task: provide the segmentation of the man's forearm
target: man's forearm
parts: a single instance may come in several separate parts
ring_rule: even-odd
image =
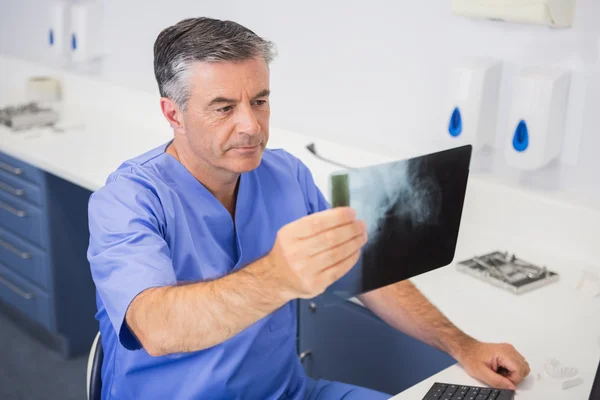
[[[406,280],[359,296],[360,300],[371,310],[390,325],[457,358],[464,348],[475,340],[470,337],[453,325],[410,281]]]
[[[147,289],[135,298],[128,310],[126,320],[129,326],[148,353],[155,356],[173,353],[196,351],[214,346],[228,339],[285,304],[287,300],[278,288],[276,283],[269,279],[270,268],[264,258],[234,273],[213,281],[201,282],[184,285]]]

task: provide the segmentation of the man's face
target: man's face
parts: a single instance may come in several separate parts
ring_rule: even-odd
[[[189,82],[190,86],[190,96],[187,108],[182,117],[182,131],[185,135],[187,144],[192,154],[213,167],[236,173],[246,172],[255,169],[259,165],[269,137],[269,70],[264,60],[258,58],[236,63],[224,62],[207,63],[203,61],[192,66]]]

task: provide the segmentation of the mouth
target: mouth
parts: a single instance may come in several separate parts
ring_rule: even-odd
[[[261,149],[261,145],[259,144],[252,146],[246,146],[236,147],[232,149],[233,151],[244,154],[250,154],[260,150]]]

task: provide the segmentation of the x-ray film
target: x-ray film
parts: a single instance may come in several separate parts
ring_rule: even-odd
[[[359,261],[347,274],[326,290],[345,299],[395,283],[450,264],[454,257],[468,178],[472,147],[468,145],[410,159],[336,173],[330,178],[332,207],[349,206],[356,210],[358,218],[366,222],[369,238],[367,244],[363,247]]]

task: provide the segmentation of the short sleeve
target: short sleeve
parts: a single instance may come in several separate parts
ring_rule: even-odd
[[[130,304],[137,295],[148,288],[175,285],[176,279],[168,245],[163,237],[164,219],[161,204],[147,181],[119,177],[91,195],[88,208],[90,237],[88,258],[94,283],[111,322],[118,335],[120,343],[131,351],[142,347],[125,323],[125,315]]]
[[[303,190],[309,214],[319,212],[331,208],[331,207],[320,190],[315,183],[311,171],[299,160],[297,160],[298,164],[298,180]]]

